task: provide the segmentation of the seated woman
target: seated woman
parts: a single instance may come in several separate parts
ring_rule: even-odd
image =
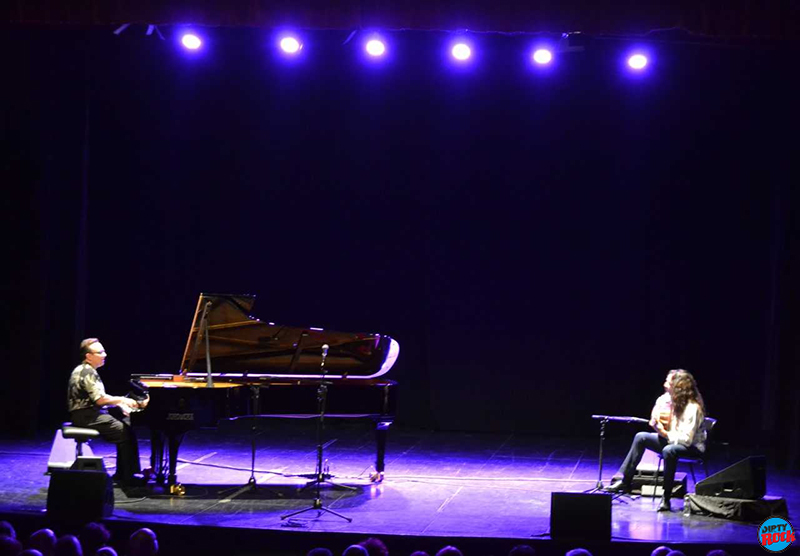
[[[680,369],[670,372],[665,383],[670,400],[659,398],[658,407],[669,409],[662,419],[658,418],[654,407],[651,423],[657,432],[653,433],[640,432],[636,434],[630,449],[619,471],[623,478],[604,489],[608,492],[630,492],[635,470],[641,459],[646,448],[661,454],[664,460],[664,493],[657,511],[671,511],[670,501],[678,459],[685,458],[700,457],[705,450],[706,433],[703,427],[705,416],[705,407],[694,377],[687,371]]]

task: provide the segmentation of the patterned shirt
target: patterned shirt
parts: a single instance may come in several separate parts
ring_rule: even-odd
[[[103,383],[96,369],[87,363],[82,363],[73,370],[70,376],[68,390],[68,411],[71,412],[81,409],[94,408],[97,400],[106,395]]]

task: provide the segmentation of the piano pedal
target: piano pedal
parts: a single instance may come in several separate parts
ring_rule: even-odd
[[[181,484],[178,483],[170,485],[169,490],[170,494],[174,495],[178,495],[180,496],[185,495],[186,489],[185,491],[185,487]]]
[[[374,483],[379,483],[383,482],[384,478],[384,473],[375,471],[375,472],[370,473],[369,480]]]

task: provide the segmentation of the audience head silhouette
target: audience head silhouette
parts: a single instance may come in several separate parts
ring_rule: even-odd
[[[385,544],[379,539],[372,537],[364,540],[359,543],[358,544],[365,548],[369,556],[389,556],[389,551]]]
[[[6,535],[0,535],[0,556],[15,556],[19,554],[22,549],[21,543],[16,539]]]
[[[132,534],[129,540],[128,547],[128,556],[154,556],[158,554],[159,545],[155,534],[150,528],[141,528]]]
[[[7,521],[0,521],[0,536],[6,536],[15,539],[16,537],[16,533],[14,527]]]
[[[37,531],[32,534],[31,535],[28,543],[30,547],[41,552],[43,556],[52,556],[54,553],[56,542],[56,534],[50,529],[45,528]]]
[[[95,554],[97,550],[109,543],[111,535],[104,525],[96,522],[90,522],[84,526],[79,536],[84,552],[89,555]]]
[[[78,538],[73,535],[64,535],[57,540],[54,552],[55,556],[83,556],[82,548]]]
[[[453,546],[449,545],[444,547],[437,552],[436,556],[463,556],[460,550]]]
[[[582,548],[576,548],[567,552],[565,556],[592,556],[591,552],[586,549]]]
[[[512,548],[509,553],[509,556],[535,556],[536,552],[534,548],[529,545],[521,544],[522,545],[517,545]]]
[[[354,544],[349,546],[343,551],[342,556],[369,556],[367,550],[362,546],[358,544]]]

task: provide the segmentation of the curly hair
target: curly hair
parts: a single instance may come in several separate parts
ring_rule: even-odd
[[[692,374],[687,371],[681,369],[676,371],[671,386],[671,396],[674,414],[678,417],[682,415],[688,403],[692,400],[699,405],[704,415],[705,409],[703,399],[698,389],[697,384]]]

